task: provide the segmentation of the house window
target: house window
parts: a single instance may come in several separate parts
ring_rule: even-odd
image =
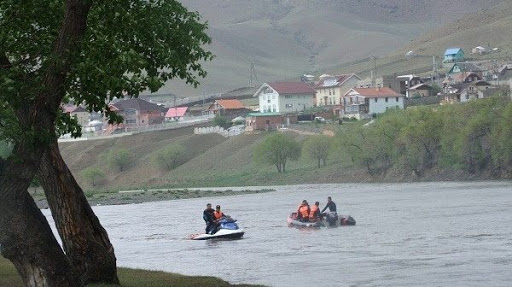
[[[387,97],[385,97],[385,102],[388,102],[389,98]]]
[[[275,100],[275,94],[273,94],[272,97],[273,100]]]
[[[128,109],[125,111],[125,115],[128,116],[132,116],[136,114],[137,110],[135,109]]]
[[[377,103],[378,99],[376,98],[375,97],[374,102]]]
[[[271,103],[271,99],[269,98],[267,101],[267,103]]]
[[[285,95],[285,99],[291,99],[292,97],[292,95]]]
[[[286,106],[285,104],[286,108],[293,108],[293,104],[286,104]]]
[[[399,102],[399,97],[396,97],[396,102]]]
[[[271,111],[276,112],[276,105],[274,103],[273,108],[273,110]]]
[[[469,95],[467,93],[465,97],[468,101],[469,98]]]

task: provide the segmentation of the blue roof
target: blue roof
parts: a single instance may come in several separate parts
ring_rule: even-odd
[[[444,55],[451,55],[456,54],[462,49],[460,48],[450,48],[448,49],[447,49]]]

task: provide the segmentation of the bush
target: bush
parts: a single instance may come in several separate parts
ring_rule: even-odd
[[[90,184],[94,187],[98,184],[102,183],[105,178],[105,174],[98,168],[92,167],[91,167],[84,169],[81,173],[82,177]]]
[[[108,160],[111,166],[119,169],[119,171],[123,171],[127,166],[129,164],[132,162],[132,158],[130,152],[126,149],[115,149],[111,150],[108,156]]]
[[[177,144],[172,144],[174,145],[169,145],[165,147],[156,153],[153,160],[157,165],[163,169],[170,171],[174,169],[180,165],[183,160],[183,155],[186,149],[182,146]]]

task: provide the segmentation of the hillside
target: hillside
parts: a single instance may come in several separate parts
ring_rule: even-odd
[[[503,0],[460,0],[456,1],[442,0],[429,1],[425,0],[392,0],[383,2],[379,0],[296,0],[256,1],[242,0],[232,1],[220,0],[205,1],[199,0],[183,0],[182,3],[192,11],[198,11],[209,24],[209,34],[214,42],[208,47],[216,56],[213,62],[204,63],[209,75],[196,90],[186,86],[179,81],[170,81],[159,93],[173,93],[179,96],[202,96],[227,91],[248,85],[250,73],[250,62],[254,62],[258,83],[271,80],[296,79],[305,73],[322,73],[336,68],[343,64],[374,56],[383,56],[401,47],[412,39],[434,28],[458,19],[467,13],[479,11],[507,1]]]
[[[330,164],[321,170],[315,169],[315,162],[304,160],[288,164],[288,169],[293,172],[278,175],[274,167],[257,165],[252,160],[252,151],[266,134],[243,135],[227,139],[217,134],[203,135],[194,135],[191,127],[178,130],[156,131],[118,138],[60,143],[60,147],[63,157],[79,183],[85,189],[101,189],[110,190],[139,189],[163,187],[214,186],[251,185],[297,183],[330,182],[337,181],[344,172],[338,164],[335,156],[330,160]],[[178,142],[186,148],[185,163],[171,171],[162,170],[153,162],[152,157],[159,149]],[[133,158],[131,164],[122,172],[108,164],[107,154],[114,149],[128,149]],[[101,169],[106,176],[105,182],[93,188],[86,179],[82,178],[82,171],[89,167],[95,167]],[[293,137],[299,141],[305,138],[301,135],[290,133]],[[353,170],[349,174],[345,174],[347,180],[356,175]]]
[[[428,73],[432,70],[433,56],[435,56],[441,72],[445,71],[450,65],[443,66],[441,62],[445,50],[449,47],[459,47],[463,49],[468,57],[474,60],[497,59],[511,58],[512,54],[512,2],[505,2],[492,8],[468,15],[454,22],[433,30],[418,37],[406,45],[387,55],[376,60],[377,70],[378,75],[400,73],[404,74],[411,73]],[[369,75],[373,65],[372,60],[368,58],[349,64],[342,65],[329,71],[334,73],[353,71],[364,77]],[[471,49],[477,46],[483,46],[489,48],[499,48],[500,52],[483,55],[471,55]],[[409,60],[404,57],[408,51],[413,51],[417,56]]]

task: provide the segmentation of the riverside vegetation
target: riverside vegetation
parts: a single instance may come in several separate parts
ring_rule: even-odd
[[[118,274],[120,281],[122,287],[138,287],[142,286],[163,287],[173,286],[177,287],[214,286],[219,287],[240,286],[259,286],[257,285],[247,285],[243,284],[239,285],[233,285],[219,278],[204,276],[188,276],[172,273],[126,268],[118,268]],[[19,287],[24,286],[20,277],[12,264],[7,260],[0,256],[0,286]],[[94,284],[89,284],[88,287],[100,287],[119,286],[121,285]]]
[[[92,184],[86,177],[80,179],[88,189],[88,194],[103,193],[108,194],[126,189],[137,189],[141,190],[202,187],[251,186],[314,183],[444,180],[502,179],[511,177],[511,136],[512,107],[509,96],[496,96],[463,104],[427,106],[411,108],[404,110],[391,110],[370,121],[346,122],[342,125],[326,124],[316,124],[325,129],[330,129],[335,133],[334,137],[321,135],[311,136],[290,132],[264,132],[257,134],[236,136],[228,139],[216,134],[206,135],[193,135],[191,129],[154,132],[112,139],[61,144],[61,149],[73,172],[78,174],[87,169],[94,168],[100,170],[101,183]],[[108,164],[108,155],[112,149],[128,149],[132,155],[131,161],[123,171]],[[156,155],[164,158],[168,146],[179,148],[169,150],[179,150],[179,158],[173,152],[169,159],[177,158],[174,165],[162,164]],[[279,147],[289,152],[279,154]]]

